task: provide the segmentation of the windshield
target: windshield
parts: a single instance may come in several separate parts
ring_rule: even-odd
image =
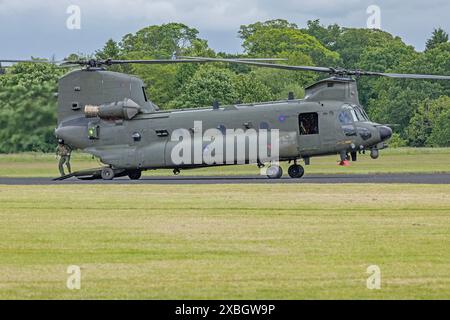
[[[352,116],[348,110],[343,110],[339,115],[339,119],[340,123],[344,125],[348,124],[352,124],[353,122]]]
[[[342,124],[350,124],[354,122],[364,122],[369,121],[369,119],[366,113],[360,106],[354,105],[347,105],[347,104],[342,107],[342,111],[339,115],[339,119]]]
[[[355,105],[354,107],[353,105],[353,109],[358,120],[359,121],[364,122],[362,121],[367,121],[369,120],[367,115],[363,109],[361,109],[361,107]]]
[[[355,113],[352,107],[348,105],[345,105],[341,108],[343,109],[339,115],[339,119],[341,123],[341,124],[345,125],[347,124],[351,124],[355,121],[358,121]]]

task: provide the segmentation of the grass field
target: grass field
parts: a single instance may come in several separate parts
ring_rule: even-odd
[[[162,186],[144,185],[0,186],[0,299],[61,298],[65,299],[98,298],[176,299],[181,298],[265,299],[362,298],[374,299],[411,298],[450,298],[450,185],[361,185],[200,185]],[[376,264],[382,269],[382,290],[367,290],[366,285],[366,267]],[[82,271],[81,291],[66,289],[68,265],[79,265]]]
[[[450,298],[450,185],[355,185],[122,185],[0,186],[0,299],[73,299],[116,298],[157,299],[336,299]],[[343,168],[336,165],[337,157],[314,158],[306,173],[349,173],[450,172],[450,149],[404,149],[384,150],[379,160],[371,160],[367,154],[350,167]],[[0,176],[19,177],[52,177],[57,175],[57,162],[52,155],[34,154],[0,155]],[[236,175],[259,174],[256,166],[234,166],[183,171],[183,175]],[[379,265],[382,273],[382,290],[366,289],[367,269],[368,265]],[[79,265],[82,271],[82,290],[66,289],[68,265]],[[75,171],[102,165],[85,155],[75,154],[72,161]],[[146,175],[172,175],[169,170],[147,172]]]
[[[311,166],[306,167],[306,173],[316,174],[321,173],[327,174],[334,173],[401,173],[422,172],[426,173],[433,172],[450,172],[450,148],[424,148],[420,149],[408,148],[382,150],[380,159],[372,160],[368,154],[360,156],[358,162],[352,163],[350,167],[341,167],[337,166],[338,155],[311,159]],[[58,176],[57,161],[54,155],[34,153],[26,154],[0,155],[0,177],[53,177]],[[190,170],[182,171],[182,175],[250,175],[260,173],[254,164],[250,166],[235,166]],[[72,165],[74,170],[78,170],[99,167],[100,163],[83,154],[73,154]],[[172,175],[171,170],[146,171],[145,175]],[[285,169],[287,170],[287,165],[284,165]]]

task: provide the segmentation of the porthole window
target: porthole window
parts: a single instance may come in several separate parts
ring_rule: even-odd
[[[226,127],[224,125],[220,125],[216,128],[224,135],[226,135]]]
[[[141,136],[139,132],[138,134],[137,132],[133,134],[132,137],[135,142],[137,142],[141,140]]]

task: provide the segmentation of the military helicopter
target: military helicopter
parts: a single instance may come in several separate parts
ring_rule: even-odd
[[[73,149],[77,149],[97,157],[105,166],[101,168],[77,172],[57,179],[66,179],[74,176],[83,179],[98,179],[111,180],[117,177],[127,176],[133,180],[140,179],[143,170],[173,169],[174,174],[179,174],[180,170],[211,166],[254,163],[263,168],[267,159],[254,159],[247,156],[251,144],[250,140],[246,143],[242,162],[238,161],[238,155],[233,151],[231,162],[224,163],[201,161],[174,163],[173,152],[178,142],[170,138],[173,133],[182,128],[188,131],[193,136],[197,133],[203,134],[210,128],[215,128],[224,134],[229,129],[253,130],[258,136],[264,130],[275,130],[279,133],[278,140],[267,142],[269,149],[273,143],[279,147],[276,162],[269,158],[270,164],[266,171],[268,178],[277,179],[282,177],[283,171],[278,163],[285,160],[291,163],[288,173],[291,178],[301,178],[305,172],[300,160],[309,165],[312,157],[338,154],[342,165],[346,165],[350,159],[356,162],[359,153],[369,152],[372,159],[379,158],[379,150],[384,149],[393,132],[389,126],[371,121],[358,99],[357,78],[364,76],[371,76],[404,79],[450,80],[450,76],[384,73],[326,67],[304,66],[293,66],[273,63],[275,59],[230,59],[195,57],[182,57],[165,60],[109,60],[64,61],[61,66],[82,66],[82,69],[69,72],[59,80],[56,136]],[[126,64],[169,64],[174,63],[228,63],[296,71],[320,72],[331,76],[306,87],[304,99],[297,99],[290,93],[286,100],[269,102],[221,106],[215,101],[210,107],[170,110],[160,110],[148,97],[142,80],[134,76],[105,70],[108,66]],[[201,141],[202,151],[206,150],[213,139],[208,142]],[[25,62],[22,60],[0,60],[1,62]],[[199,121],[203,126],[195,127]],[[43,62],[31,60],[26,62]]]

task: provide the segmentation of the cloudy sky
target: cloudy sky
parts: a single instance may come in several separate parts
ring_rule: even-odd
[[[301,26],[305,26],[308,19],[320,19],[324,24],[337,23],[344,26],[355,27],[366,27],[369,15],[365,12],[370,5],[378,5],[381,10],[381,28],[401,37],[419,50],[423,50],[425,42],[434,28],[439,26],[450,32],[450,0],[444,0],[376,0],[196,0],[98,0],[94,1],[82,0],[0,0],[0,58],[50,57],[54,54],[60,60],[72,52],[91,53],[102,47],[109,37],[119,41],[123,35],[134,32],[145,26],[170,22],[181,22],[199,29],[201,37],[208,40],[211,47],[218,51],[241,52],[241,41],[236,37],[240,25],[277,18],[287,19]],[[81,10],[81,30],[70,30],[65,26],[69,16],[66,9],[72,5],[78,5]]]

